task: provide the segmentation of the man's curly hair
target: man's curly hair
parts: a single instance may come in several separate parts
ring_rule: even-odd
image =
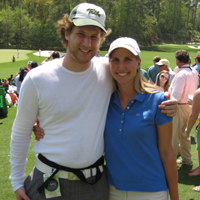
[[[186,50],[178,50],[177,52],[176,50],[175,57],[182,63],[189,63],[190,59],[189,54]]]
[[[71,34],[72,31],[75,26],[72,20],[70,20],[68,14],[65,14],[63,18],[62,19],[58,21],[58,33],[60,34],[62,41],[63,46],[66,48],[67,48],[68,44],[68,40],[65,39],[65,34],[67,30],[68,34]],[[100,29],[102,34],[103,39],[102,42],[102,44],[105,40],[105,37],[109,35],[111,33],[111,29],[108,29],[106,34],[103,30]]]

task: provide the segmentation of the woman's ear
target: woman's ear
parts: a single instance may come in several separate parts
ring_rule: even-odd
[[[138,64],[137,68],[140,69],[141,63],[141,59],[138,60]]]

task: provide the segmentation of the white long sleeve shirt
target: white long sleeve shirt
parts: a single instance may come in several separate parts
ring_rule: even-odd
[[[80,168],[88,166],[92,164],[103,155],[104,147],[104,137],[103,135],[109,102],[112,91],[112,80],[109,71],[107,58],[100,57],[93,59],[90,67],[85,72],[73,72],[68,70],[61,65],[62,59],[57,59],[32,70],[28,73],[21,86],[20,95],[17,113],[12,129],[10,158],[11,166],[11,173],[10,178],[14,191],[23,186],[23,179],[26,175],[24,174],[28,149],[30,144],[32,128],[37,118],[40,122],[40,127],[44,129],[45,137],[34,144],[34,151],[36,154],[41,153],[48,159],[59,164],[73,168]]]

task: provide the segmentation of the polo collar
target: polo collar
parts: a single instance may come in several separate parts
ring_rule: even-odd
[[[130,101],[137,101],[142,103],[144,101],[145,97],[145,95],[140,93],[135,94],[137,95]],[[112,97],[113,101],[113,103],[117,104],[121,102],[119,100],[118,93],[116,92],[114,92]]]

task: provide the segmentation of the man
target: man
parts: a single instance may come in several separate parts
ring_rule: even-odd
[[[93,4],[85,3],[81,3],[72,10],[70,16],[65,15],[62,20],[58,22],[59,26],[59,32],[63,40],[63,44],[67,49],[66,56],[62,59],[54,59],[43,66],[30,71],[24,81],[22,85],[16,118],[12,129],[11,152],[11,174],[10,179],[17,198],[18,200],[25,199],[25,200],[34,199],[40,200],[46,197],[54,197],[62,195],[61,199],[75,200],[79,199],[84,200],[106,200],[108,197],[108,187],[105,172],[102,167],[104,162],[102,155],[104,151],[104,139],[103,135],[107,112],[111,94],[113,89],[112,84],[112,80],[109,71],[107,58],[99,57],[93,58],[97,53],[107,34],[105,27],[105,13],[103,9]],[[34,152],[39,154],[36,158],[36,167],[23,184],[23,180],[27,154],[31,137],[32,128],[37,118],[40,122],[40,127],[45,131],[45,138],[35,143]],[[164,112],[174,115],[174,105],[168,107]],[[169,100],[159,107],[162,107],[175,101]],[[29,101],[26,100],[28,95]]]
[[[29,69],[31,70],[37,67],[38,67],[38,63],[36,61],[32,61],[32,62]]]
[[[28,71],[30,71],[31,67],[31,65],[33,61],[28,61]]]
[[[150,81],[154,83],[156,82],[156,77],[159,72],[159,69],[157,65],[155,64],[160,61],[161,58],[159,56],[155,56],[153,60],[154,65],[149,68],[148,73]]]
[[[197,89],[198,75],[196,71],[197,70],[192,69],[189,64],[190,60],[189,54],[187,51],[183,50],[178,50],[175,55],[176,60],[176,64],[179,68],[176,73],[171,85],[170,84],[169,92],[172,96],[176,98],[178,102],[178,108],[177,113],[173,120],[173,126],[172,145],[174,150],[175,156],[177,155],[179,142],[180,143],[180,147],[182,160],[177,161],[178,164],[183,164],[187,165],[192,166],[191,151],[191,145],[190,141],[186,140],[185,137],[185,131],[184,131],[186,127],[188,118],[191,111],[191,110],[188,104],[188,95],[194,94],[195,90]]]
[[[148,80],[149,80],[149,76],[146,70],[142,69],[140,69],[144,77]]]
[[[169,84],[170,85],[172,81],[175,76],[176,73],[169,67],[170,64],[168,60],[166,59],[161,59],[160,61],[155,64],[158,66],[160,72],[157,74],[156,79],[156,83],[157,85],[159,75],[161,71],[165,70],[169,72],[170,75]]]
[[[8,79],[9,84],[12,84],[12,81],[11,80],[13,79],[13,75],[12,73]]]
[[[44,60],[43,60],[41,64],[43,64],[47,62],[52,58],[53,59],[60,58],[60,56],[59,52],[55,51],[49,56],[49,57]]]

